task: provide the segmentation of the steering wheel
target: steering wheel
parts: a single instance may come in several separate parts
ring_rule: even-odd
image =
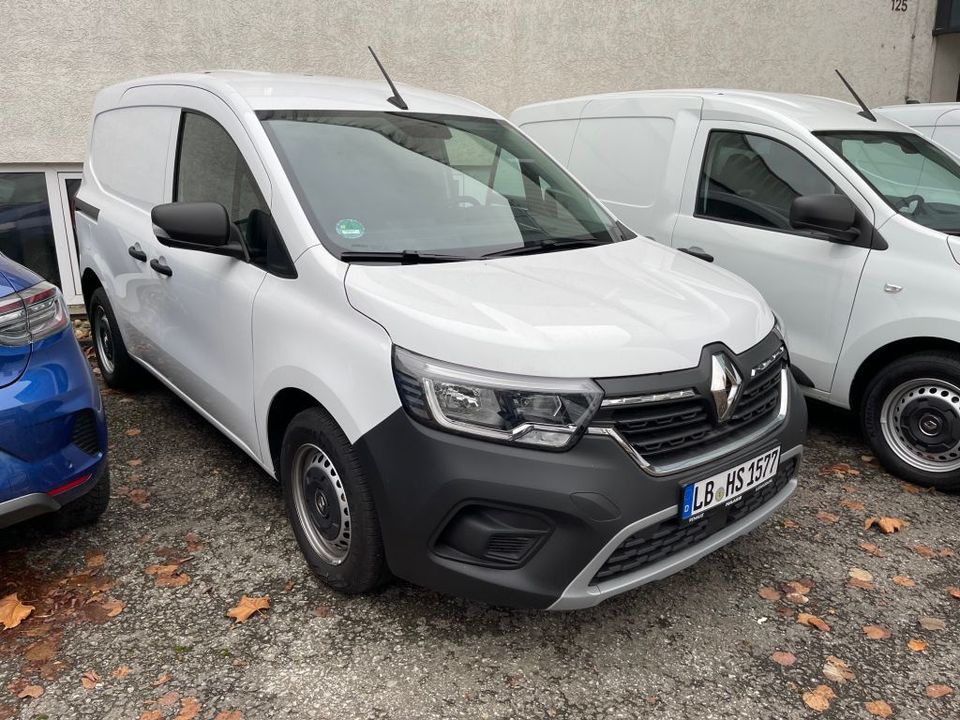
[[[479,207],[481,204],[477,199],[470,196],[460,195],[454,198],[454,203],[459,207]]]
[[[901,198],[894,208],[898,211],[902,210],[914,202],[918,203],[915,209],[911,214],[915,214],[921,210],[925,205],[925,201],[923,197],[916,194],[914,194]]]

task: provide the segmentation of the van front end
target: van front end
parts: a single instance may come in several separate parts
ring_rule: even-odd
[[[362,438],[357,448],[372,480],[378,508],[390,508],[380,518],[388,563],[394,574],[421,585],[495,605],[566,610],[588,607],[623,592],[682,570],[768,519],[794,490],[807,427],[805,402],[791,374],[786,350],[778,333],[772,332],[761,343],[738,355],[719,343],[706,346],[697,367],[664,374],[596,379],[601,398],[572,443],[560,449],[492,437],[484,438],[466,428],[458,409],[483,403],[502,388],[481,387],[464,374],[442,380],[432,362],[402,354],[394,369],[404,406]],[[546,422],[526,432],[542,432],[548,444],[560,445]]]

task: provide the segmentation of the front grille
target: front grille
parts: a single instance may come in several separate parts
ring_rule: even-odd
[[[71,442],[81,450],[89,455],[95,455],[100,451],[100,447],[95,415],[92,410],[84,410],[75,414]]]
[[[630,443],[642,457],[652,465],[664,465],[702,453],[768,422],[777,414],[780,404],[782,361],[773,364],[756,377],[745,380],[743,390],[731,416],[724,422],[716,422],[710,399],[699,391],[692,398],[611,409],[604,419],[610,420],[626,441]]]
[[[591,584],[612,580],[650,565],[699,543],[728,526],[746,517],[768,502],[785,487],[796,470],[797,460],[791,459],[783,464],[776,476],[759,488],[741,497],[739,501],[731,506],[719,508],[696,520],[684,521],[676,517],[643,529],[627,538],[611,555],[593,577]]]

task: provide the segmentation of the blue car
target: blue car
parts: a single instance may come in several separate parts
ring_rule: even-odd
[[[95,521],[106,509],[110,496],[105,416],[96,381],[74,335],[66,305],[59,289],[0,253],[0,528],[43,514],[49,514],[54,527],[65,530]]]

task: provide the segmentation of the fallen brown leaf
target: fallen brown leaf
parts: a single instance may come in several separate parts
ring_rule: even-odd
[[[785,667],[791,667],[796,661],[796,656],[789,652],[780,651],[776,651],[771,656],[774,662]]]
[[[179,563],[168,563],[170,564],[152,565],[147,567],[144,572],[146,574],[154,577],[156,587],[173,588],[182,587],[190,582],[190,577],[181,571]]]
[[[851,568],[848,573],[849,577],[856,579],[861,580],[868,582],[872,581],[873,577],[871,573],[863,569],[859,568]]]
[[[327,617],[331,615],[331,610],[328,606],[322,605],[314,608],[313,614],[317,617],[323,618]]]
[[[897,532],[905,527],[907,523],[903,519],[883,516],[884,517],[871,517],[866,520],[864,525],[864,529],[869,529],[876,524],[883,534],[891,534]]]
[[[40,697],[44,691],[42,687],[38,685],[27,685],[16,695],[20,699],[30,698],[35,699]]]
[[[800,523],[794,520],[788,518],[783,520],[783,526],[786,528],[795,529],[801,527]]]
[[[891,637],[891,631],[884,627],[876,625],[863,626],[862,631],[868,640],[882,640]]]
[[[838,463],[833,465],[820,468],[819,473],[820,477],[837,476],[841,477],[845,475],[855,476],[860,475],[860,471],[854,468],[847,463]]]
[[[194,720],[200,713],[201,707],[198,701],[195,697],[186,697],[181,700],[181,708],[179,712],[174,718],[174,720]]]
[[[876,557],[883,557],[882,553],[877,545],[870,543],[864,542],[859,543],[859,547],[866,552]]]
[[[127,497],[136,504],[141,505],[145,504],[149,497],[149,493],[145,490],[141,488],[133,488],[127,493]]]
[[[763,599],[773,602],[779,601],[783,595],[779,591],[774,588],[765,586],[760,588],[757,594]]]
[[[827,657],[826,662],[823,667],[823,674],[829,680],[842,684],[848,681],[853,681],[856,677],[847,664],[842,660],[832,655]]]
[[[121,679],[126,677],[130,674],[131,670],[130,666],[125,665],[121,665],[116,668],[112,673],[113,678]]]
[[[88,569],[102,567],[106,561],[106,556],[103,552],[96,551],[86,553],[86,565]]]
[[[125,435],[128,437],[135,437],[140,435],[142,431],[138,428],[134,427],[126,430]]]
[[[865,702],[864,705],[865,709],[871,714],[878,717],[885,718],[890,717],[893,713],[892,709],[888,703],[881,700]]]
[[[920,639],[912,639],[907,642],[907,646],[911,651],[916,652],[921,652],[925,651],[928,647],[928,643]]]
[[[823,522],[830,523],[836,523],[840,520],[839,516],[825,511],[821,511],[816,514],[817,519]]]
[[[919,486],[908,483],[902,484],[902,489],[906,492],[912,494],[920,494],[926,491]]]
[[[783,591],[789,593],[797,593],[803,595],[807,595],[811,592],[813,585],[812,581],[806,580],[802,581],[792,581],[784,583],[782,587]]]
[[[936,699],[944,697],[953,693],[953,689],[951,686],[943,684],[932,684],[926,687],[925,694],[931,698]]]
[[[187,533],[184,537],[188,552],[195,553],[203,549],[203,545],[202,540],[199,534],[191,531]]]
[[[954,598],[960,600],[960,587],[949,587],[947,590],[950,595]]]
[[[864,580],[857,578],[850,578],[848,581],[848,586],[851,587],[863,590],[874,590],[876,586],[872,582]]]
[[[215,716],[214,720],[243,720],[243,716],[240,710],[230,710],[228,711],[221,711]]]
[[[140,458],[131,459],[125,462],[130,467],[137,467],[142,466],[143,462]]]
[[[34,606],[26,605],[19,601],[17,593],[13,593],[0,599],[0,624],[2,624],[4,629],[11,629],[20,625],[34,610]]]
[[[101,681],[101,676],[93,670],[87,670],[81,677],[81,683],[85,690],[89,690],[94,689]]]
[[[169,682],[173,679],[171,674],[167,673],[163,673],[165,674],[160,675],[157,679],[153,684],[154,688],[160,686]]]
[[[150,710],[144,712],[139,716],[139,720],[162,720],[163,716],[163,712],[156,710]]]
[[[269,596],[257,597],[249,597],[244,594],[236,606],[227,611],[227,616],[235,619],[238,624],[247,621],[254,613],[268,609],[270,608]]]
[[[804,693],[802,697],[804,703],[812,709],[818,712],[823,712],[830,708],[830,701],[836,697],[834,692],[829,686],[823,685],[819,685],[813,690]]]
[[[792,604],[797,605],[801,605],[806,604],[809,600],[808,596],[798,593],[792,592],[788,593],[784,596],[784,600]]]
[[[869,464],[876,463],[876,459],[874,456],[868,455],[861,455],[861,461],[862,461]]]
[[[944,620],[938,618],[928,617],[921,617],[918,622],[925,630],[936,631],[941,631],[946,628],[946,624]]]
[[[804,625],[813,627],[822,632],[829,632],[830,626],[820,618],[808,613],[798,613],[797,622]]]
[[[918,544],[911,547],[912,550],[917,554],[928,559],[936,557],[937,555],[936,551],[929,547],[922,544]]]
[[[916,582],[907,576],[897,575],[892,578],[892,581],[899,586],[911,588],[916,586]]]
[[[180,698],[179,692],[171,690],[166,693],[156,700],[157,704],[162,707],[169,707],[175,704]]]
[[[854,500],[845,499],[840,501],[840,505],[852,511],[856,511],[857,512],[865,510],[865,506],[862,502]]]

